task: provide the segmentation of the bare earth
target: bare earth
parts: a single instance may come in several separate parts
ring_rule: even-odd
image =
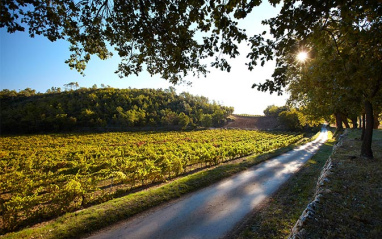
[[[276,117],[267,117],[263,116],[255,117],[251,117],[235,115],[231,115],[233,116],[229,116],[233,119],[233,122],[229,122],[225,127],[226,128],[238,128],[243,129],[262,130],[268,130],[277,128],[279,125]]]
[[[128,220],[111,227],[89,237],[93,239],[115,238],[126,239],[151,239],[155,238],[160,239],[175,239],[180,238],[184,239],[221,238],[231,230],[249,213],[266,198],[274,192],[294,173],[312,156],[327,138],[327,132],[324,128],[318,139],[285,154],[265,162],[245,171],[206,188],[193,193],[160,207],[155,208]]]

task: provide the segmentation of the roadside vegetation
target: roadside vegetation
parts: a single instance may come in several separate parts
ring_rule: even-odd
[[[304,223],[302,237],[307,238],[379,238],[382,234],[382,194],[380,183],[382,179],[382,130],[374,130],[373,149],[375,153],[375,159],[367,160],[360,157],[361,130],[348,130],[349,134],[345,138],[342,146],[336,149],[336,153],[332,155],[332,148],[336,141],[332,139],[328,140],[320,149],[314,157],[307,162],[301,170],[297,173],[268,200],[255,210],[242,226],[231,233],[236,238],[285,238],[289,236],[292,228],[307,206],[313,198],[317,184],[317,180],[325,163],[330,155],[334,166],[325,186],[327,193],[322,197],[313,217],[307,219]]]
[[[56,219],[33,226],[17,232],[5,234],[2,238],[78,238],[86,234],[90,233],[119,221],[130,217],[138,213],[188,193],[207,186],[232,175],[254,165],[292,149],[296,145],[292,144],[286,147],[283,147],[261,155],[254,155],[238,159],[179,178],[173,180],[160,186],[140,191],[97,205],[75,212],[67,213],[63,216]],[[309,138],[305,138],[299,141],[300,144],[307,142]]]
[[[361,130],[348,130],[342,145],[338,147],[332,157],[332,161],[333,167],[327,181],[323,186],[326,192],[321,199],[322,202],[315,209],[315,213],[313,219],[308,219],[303,227],[306,233],[302,234],[307,238],[381,238],[382,234],[382,188],[381,184],[382,180],[382,130],[374,130],[372,147],[374,154],[374,159],[365,159],[360,156],[361,134]]]
[[[244,223],[234,230],[227,238],[238,238],[242,239],[247,238],[286,238],[290,233],[290,231],[303,211],[314,195],[317,178],[318,178],[323,166],[331,153],[335,140],[331,138],[332,134],[329,130],[328,140],[310,160],[294,175],[272,196],[264,202],[248,216]]]

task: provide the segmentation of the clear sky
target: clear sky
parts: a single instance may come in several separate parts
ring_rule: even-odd
[[[65,61],[70,56],[69,43],[63,40],[52,42],[41,36],[30,38],[27,32],[20,32],[8,34],[5,29],[0,29],[0,89],[21,90],[29,87],[39,92],[44,92],[52,87],[61,87],[70,82],[78,82],[81,87],[90,87],[95,84],[99,85],[104,84],[116,88],[160,88],[165,89],[173,85],[156,75],[152,77],[145,71],[139,75],[121,79],[114,73],[120,60],[116,53],[111,59],[103,61],[94,56],[86,68],[84,77],[69,68]],[[195,95],[201,95],[227,106],[234,106],[236,114],[262,114],[264,109],[269,105],[284,105],[288,95],[279,96],[261,92],[251,88],[252,84],[262,82],[266,79],[271,77],[274,67],[274,62],[267,62],[264,67],[259,66],[250,72],[244,64],[249,60],[245,58],[249,50],[246,44],[241,44],[239,50],[241,54],[238,58],[229,60],[232,68],[230,73],[225,72],[212,68],[206,78],[189,77],[185,79],[192,82],[192,86],[182,85],[175,85],[178,94],[185,91]],[[256,9],[240,24],[250,34],[260,33],[267,29],[261,25],[261,20],[275,16],[280,8],[273,8],[266,2]]]

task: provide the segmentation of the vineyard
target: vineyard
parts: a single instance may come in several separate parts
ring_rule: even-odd
[[[0,137],[0,192],[1,234],[18,229],[18,228],[55,217],[69,211],[73,211],[87,206],[96,204],[126,193],[136,188],[158,182],[162,182],[195,169],[215,165],[236,158],[252,154],[258,154],[291,144],[302,138],[302,134],[290,133],[272,133],[255,131],[235,130],[205,130],[189,132],[152,132],[122,133],[74,134],[55,134],[26,136]]]

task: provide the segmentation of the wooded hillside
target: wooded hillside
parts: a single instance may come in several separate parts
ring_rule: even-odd
[[[204,96],[194,96],[188,93],[177,94],[173,88],[167,89],[145,89],[83,88],[68,91],[50,90],[45,93],[37,93],[30,88],[18,92],[7,90],[0,91],[1,108],[0,125],[2,133],[26,133],[39,132],[62,131],[89,128],[127,129],[135,127],[176,127],[181,128],[202,126],[206,127],[223,125],[226,121],[226,117],[233,113],[233,108],[222,106],[214,102],[212,103]]]

